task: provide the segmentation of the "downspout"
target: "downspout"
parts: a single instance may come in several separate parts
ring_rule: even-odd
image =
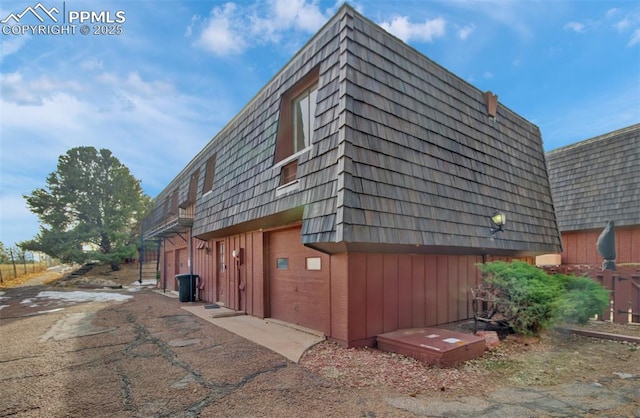
[[[193,278],[193,241],[192,232],[193,228],[191,226],[189,229],[189,271],[190,276],[189,285],[189,298],[194,297],[195,299],[195,284]]]
[[[157,247],[156,264],[156,268],[155,272],[156,278],[156,287],[157,287],[159,279],[160,279],[159,274],[160,276],[160,267],[159,269],[160,263],[160,258],[161,252],[162,242],[159,238],[156,242],[157,242]]]
[[[166,268],[164,270],[163,279],[163,293],[167,292],[166,291],[166,289],[167,273]],[[162,240],[162,247],[165,247],[165,237],[163,237]],[[158,267],[159,265],[160,247],[159,245],[158,252]],[[165,261],[165,267],[166,267],[166,259]]]
[[[243,286],[241,280],[240,263],[239,258],[236,263],[238,286],[238,311],[242,310],[242,298]]]
[[[138,250],[139,252],[139,278],[138,280],[139,284],[142,284],[142,275],[144,258],[143,247],[144,240],[143,239],[144,232],[145,231],[141,230],[140,245]]]
[[[192,227],[190,227],[189,232],[189,244],[188,242],[189,248],[189,274],[193,276],[193,261],[192,263],[193,258],[193,254],[192,235]]]

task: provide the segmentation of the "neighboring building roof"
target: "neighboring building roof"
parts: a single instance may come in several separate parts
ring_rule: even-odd
[[[539,128],[498,103],[496,118],[488,116],[485,94],[416,51],[355,11],[346,4],[213,140],[203,149],[162,195],[178,187],[184,196],[192,173],[201,170],[209,157],[216,154],[214,193],[198,194],[193,234],[205,239],[302,220],[303,243],[328,252],[379,250],[386,244],[412,252],[505,253],[559,253],[561,245],[552,202]],[[281,99],[285,92],[312,69],[319,66],[319,77],[315,129],[311,147],[298,157],[298,189],[277,194],[280,167],[273,164]],[[496,209],[507,213],[506,231],[493,240],[489,232],[489,218]]]
[[[616,227],[640,225],[640,123],[625,128],[551,151],[546,154],[548,168],[559,227],[562,232],[605,228],[607,220],[613,220]]]

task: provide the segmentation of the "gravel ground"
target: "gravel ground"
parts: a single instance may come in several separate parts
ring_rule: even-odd
[[[550,332],[539,338],[524,338],[511,335],[496,348],[486,352],[482,357],[452,368],[436,368],[399,354],[381,352],[370,348],[359,348],[345,349],[331,342],[324,342],[312,348],[303,356],[301,364],[315,373],[350,387],[383,387],[412,396],[423,394],[430,396],[453,396],[482,394],[509,384],[525,385],[529,387],[543,387],[576,381],[595,382],[604,377],[611,377],[618,373],[629,373],[640,374],[640,347],[635,344],[603,340],[555,332]],[[606,329],[633,334],[640,330],[636,327],[630,329],[613,326]],[[603,329],[595,323],[591,329]]]
[[[559,416],[638,416],[640,412],[640,350],[638,345],[550,332],[537,339],[511,336],[481,358],[453,368],[434,368],[407,357],[370,348],[344,349],[330,342],[322,342],[308,351],[297,365],[270,351],[187,313],[176,299],[170,299],[149,290],[130,293],[127,289],[100,291],[134,296],[125,302],[72,302],[51,298],[38,298],[39,292],[55,290],[72,293],[77,288],[40,286],[8,290],[0,300],[0,333],[0,417],[282,417],[485,416],[521,416]],[[525,393],[536,393],[543,407],[554,399],[572,399],[572,393],[586,392],[583,408],[568,406],[555,412],[537,414],[538,409],[518,409]],[[640,327],[593,322],[588,329],[640,336]],[[62,322],[73,320],[85,336],[50,332]],[[94,273],[104,279],[131,284],[125,272]],[[601,395],[588,392],[597,389]]]

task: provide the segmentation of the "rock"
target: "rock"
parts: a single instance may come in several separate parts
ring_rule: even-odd
[[[492,350],[500,345],[500,341],[498,335],[496,331],[490,331],[480,330],[474,334],[479,337],[484,338],[485,342],[485,350]]]

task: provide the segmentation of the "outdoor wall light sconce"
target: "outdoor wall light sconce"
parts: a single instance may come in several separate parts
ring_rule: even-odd
[[[503,228],[506,223],[506,217],[505,213],[500,211],[495,211],[491,217],[491,221],[493,225],[491,227],[490,232],[491,230],[491,235],[494,236],[497,232],[502,231],[503,231]]]
[[[243,260],[242,261],[243,250],[241,247],[238,252],[234,249],[232,252],[232,256],[235,260],[238,265],[241,265]]]

